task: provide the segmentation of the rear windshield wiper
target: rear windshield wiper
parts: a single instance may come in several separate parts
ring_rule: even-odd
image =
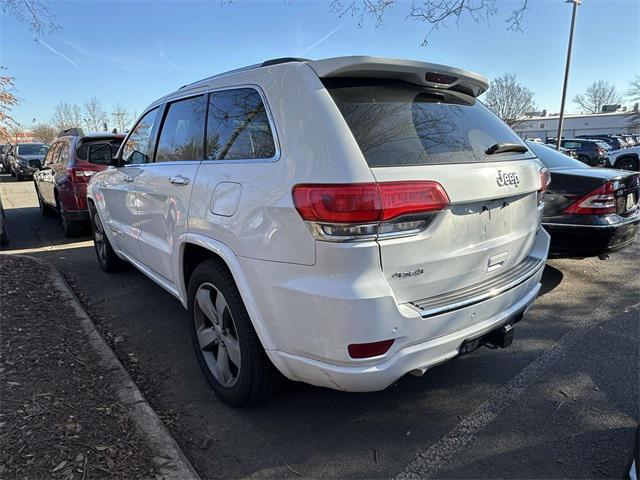
[[[485,153],[488,155],[492,155],[502,153],[510,152],[521,153],[525,153],[528,151],[527,147],[521,144],[504,142],[500,142],[493,145],[487,149]]]

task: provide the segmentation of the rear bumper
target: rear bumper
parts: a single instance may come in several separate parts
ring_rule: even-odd
[[[248,280],[264,315],[265,326],[274,340],[275,349],[266,351],[274,364],[290,379],[339,390],[357,392],[382,390],[413,370],[424,370],[457,356],[464,342],[481,336],[507,323],[520,319],[538,295],[549,244],[549,235],[540,228],[530,255],[539,259],[533,267],[499,288],[489,284],[483,293],[470,289],[465,301],[461,302],[460,291],[452,292],[454,297],[449,309],[442,305],[422,311],[414,304],[397,304],[383,277],[370,271],[358,272],[356,278],[335,275],[328,279],[309,275],[280,278],[282,266],[274,263],[241,259]],[[374,358],[352,359],[347,353],[347,344],[371,342],[392,338],[395,342],[386,354]],[[276,282],[272,289],[266,290],[264,286]]]
[[[351,392],[363,392],[383,390],[413,370],[424,370],[456,357],[460,352],[460,347],[464,342],[481,336],[511,321],[519,320],[536,298],[540,289],[541,270],[537,277],[531,279],[514,292],[507,293],[478,305],[457,311],[461,315],[473,315],[478,310],[493,309],[492,304],[515,301],[510,307],[493,316],[467,328],[451,334],[406,347],[398,351],[392,356],[379,363],[363,366],[340,366],[284,352],[275,352],[288,371],[284,373],[291,379],[304,381],[313,385]]]
[[[548,223],[542,224],[551,236],[550,255],[556,257],[583,257],[600,255],[617,251],[627,246],[633,242],[637,235],[640,223],[640,214],[631,219],[614,224],[598,225],[582,225]]]

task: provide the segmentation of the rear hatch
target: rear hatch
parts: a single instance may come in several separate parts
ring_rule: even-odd
[[[475,98],[465,93],[391,80],[344,78],[330,78],[323,81],[350,128],[377,182],[416,181],[436,181],[443,187],[449,199],[449,206],[429,216],[426,228],[405,236],[378,236],[381,265],[399,303],[413,302],[485,282],[516,267],[526,259],[533,246],[539,224],[538,192],[541,187],[541,164],[515,133]]]

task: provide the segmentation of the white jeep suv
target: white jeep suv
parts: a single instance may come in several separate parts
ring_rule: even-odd
[[[290,379],[346,391],[381,391],[408,373],[420,375],[430,367],[487,343],[506,347],[511,341],[514,325],[537,297],[550,239],[540,226],[541,196],[548,183],[548,173],[517,135],[475,98],[488,88],[486,79],[469,71],[421,62],[358,56],[318,60],[280,59],[214,76],[185,86],[151,104],[128,135],[110,168],[93,176],[88,193],[97,257],[103,269],[113,271],[126,260],[175,296],[187,307],[194,348],[207,380],[219,398],[235,406],[256,401],[271,392],[281,374]]]

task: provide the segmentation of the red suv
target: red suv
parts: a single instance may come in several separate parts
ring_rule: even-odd
[[[85,135],[82,130],[73,128],[62,131],[49,149],[40,170],[34,174],[34,181],[41,213],[46,216],[58,213],[66,238],[86,233],[90,217],[87,209],[86,192],[87,186],[92,175],[108,167],[125,137],[124,134],[97,133]]]

